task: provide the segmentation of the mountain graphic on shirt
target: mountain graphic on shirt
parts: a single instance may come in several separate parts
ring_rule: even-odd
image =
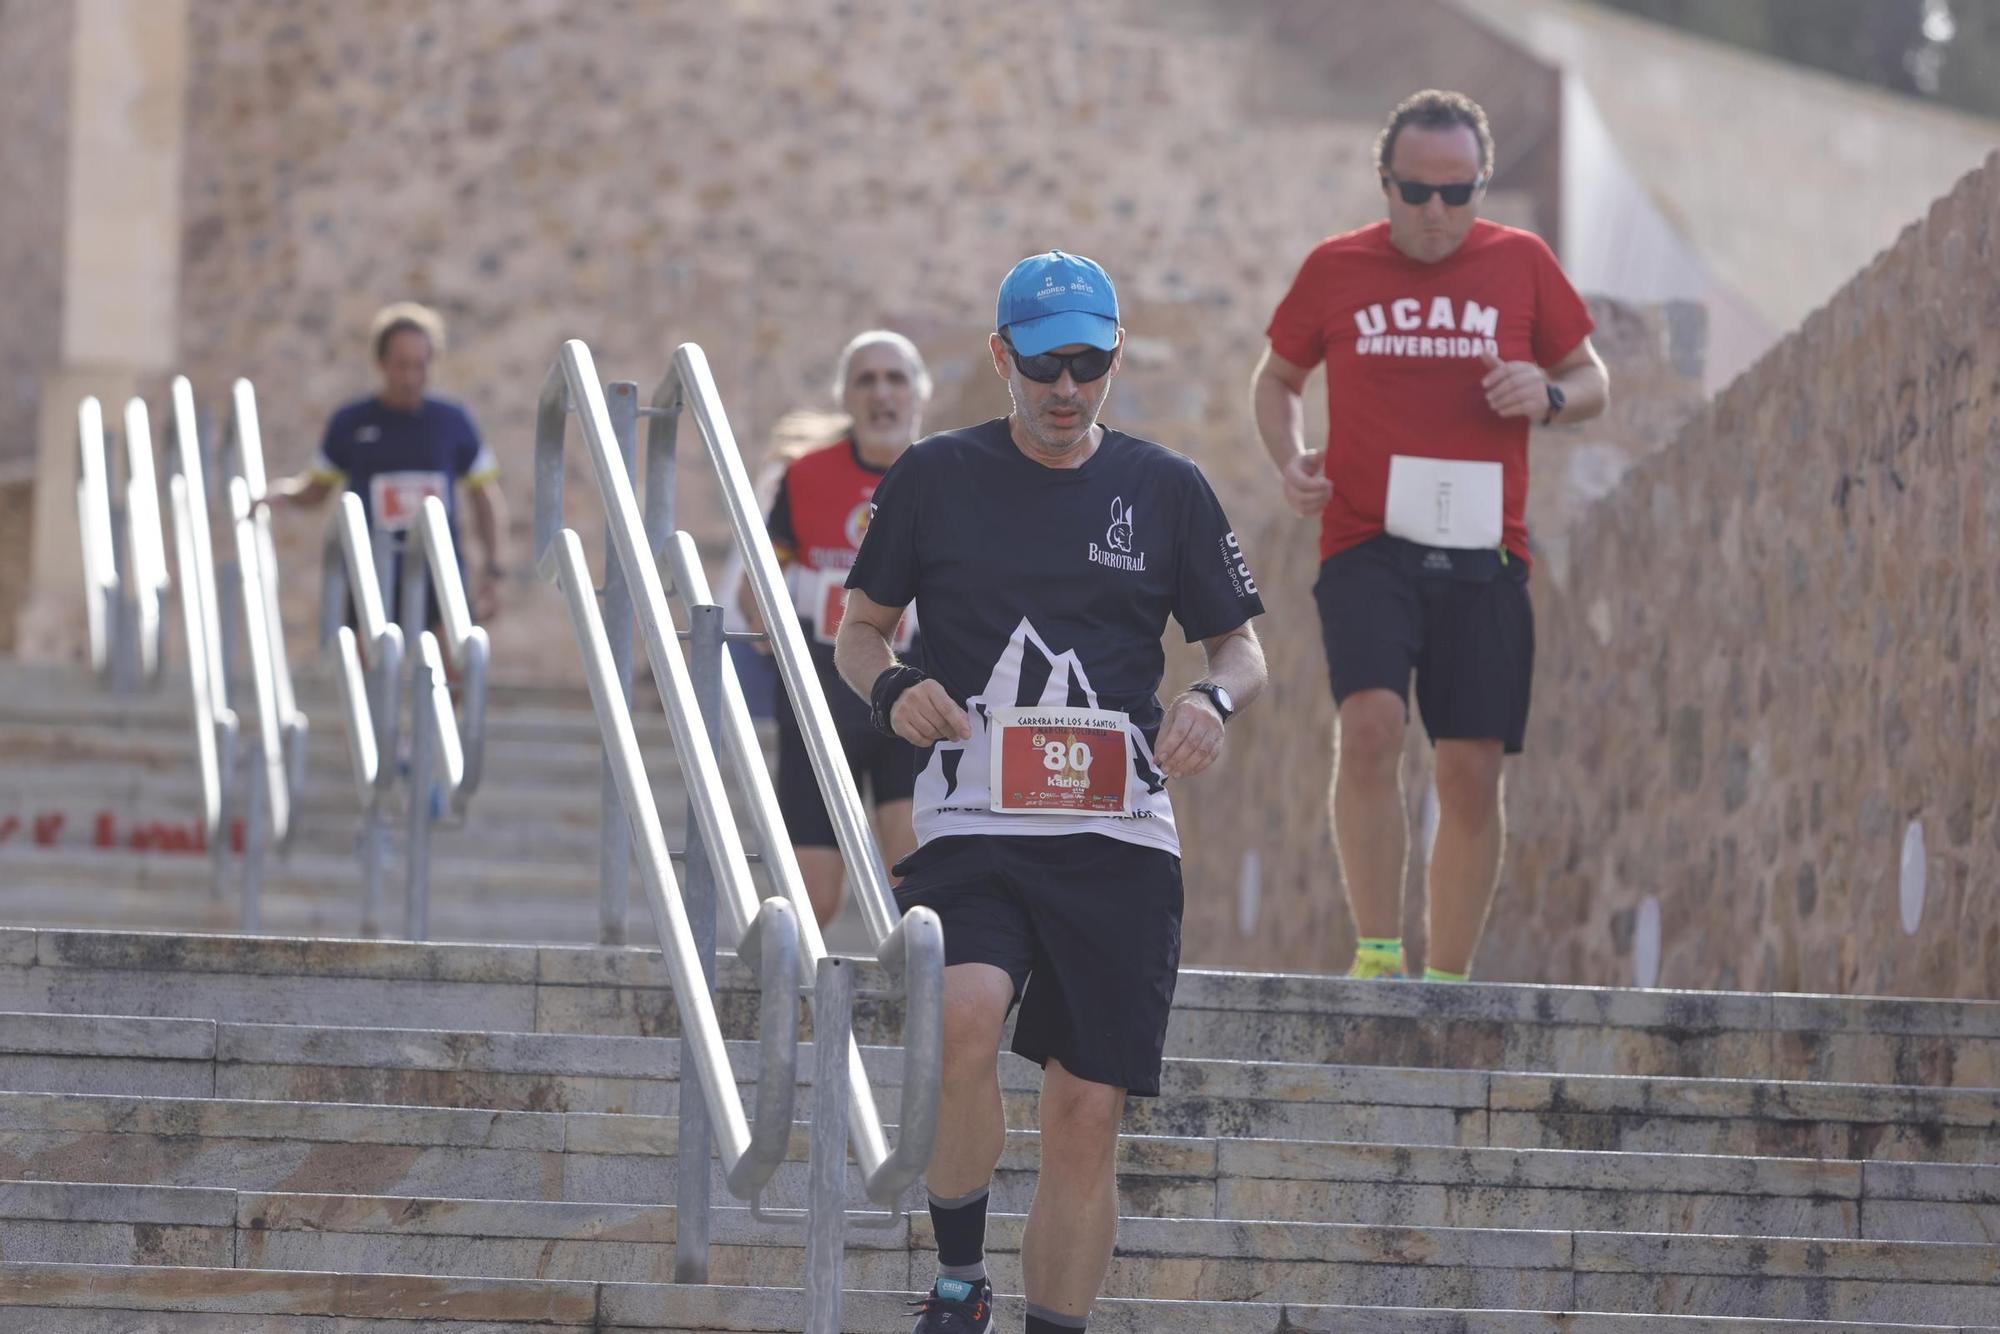
[[[966,699],[967,711],[977,719],[972,743],[937,745],[936,761],[945,784],[943,796],[948,801],[958,790],[960,768],[968,747],[981,751],[978,773],[984,774],[984,753],[990,746],[991,708],[1100,708],[1098,697],[1075,650],[1054,651],[1025,616],[1014,630],[982,690]],[[1134,769],[1149,795],[1163,792],[1165,781],[1154,764],[1151,747],[1142,731],[1127,724],[1134,747]]]

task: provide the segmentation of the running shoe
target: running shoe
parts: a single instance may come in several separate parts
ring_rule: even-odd
[[[928,1295],[914,1305],[919,1318],[912,1334],[987,1334],[992,1324],[992,1303],[990,1283],[984,1279],[970,1281],[939,1277]]]
[[[1400,979],[1404,977],[1399,960],[1388,960],[1372,954],[1358,954],[1345,977],[1352,979],[1366,980],[1389,979]]]

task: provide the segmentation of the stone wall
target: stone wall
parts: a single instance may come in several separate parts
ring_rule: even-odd
[[[26,0],[0,0],[0,124],[8,128],[0,137],[0,211],[0,291],[6,292],[6,318],[0,321],[0,653],[12,652],[17,614],[25,593],[31,546],[32,479],[43,381],[59,364],[61,352],[63,226],[66,184],[68,101],[67,57],[73,23],[71,7]]]
[[[1999,855],[2000,636],[1994,630],[2000,528],[2000,155],[1952,192],[1590,514],[1571,536],[1567,587],[1544,590],[1535,730],[1508,792],[1516,836],[1481,971],[1495,977],[1617,984],[1650,971],[1647,919],[1658,919],[1660,985],[1962,996],[2000,996],[2000,920],[1990,889]]]
[[[986,364],[984,342],[998,280],[1018,256],[1056,244],[1105,261],[1120,289],[1132,346],[1108,416],[1197,456],[1233,497],[1267,498],[1243,400],[1269,310],[1315,239],[1377,216],[1381,199],[1366,161],[1375,126],[1242,111],[1263,67],[1255,35],[1154,24],[1147,5],[975,7],[916,3],[558,5],[520,0],[384,5],[195,0],[184,206],[183,351],[204,401],[217,401],[237,373],[259,384],[268,452],[277,471],[305,465],[328,412],[372,383],[364,330],[378,303],[404,295],[437,304],[453,325],[437,387],[469,404],[502,459],[520,563],[526,559],[533,398],[563,337],[586,338],[603,373],[653,383],[682,339],[706,347],[740,439],[753,453],[785,410],[822,402],[835,352],[855,329],[885,323],[910,332],[930,356],[940,389],[929,420],[943,426],[1004,411],[1004,392]],[[574,650],[554,593],[522,585],[494,633],[500,675],[574,678]],[[686,468],[682,511],[700,536],[718,533],[711,495]],[[290,519],[284,533],[293,568],[306,570],[323,521]],[[589,528],[579,449],[571,511]]]
[[[1317,573],[1317,523],[1268,511],[1244,534],[1268,613],[1259,624],[1272,676],[1269,694],[1230,728],[1228,748],[1218,768],[1185,785],[1176,807],[1186,837],[1186,954],[1202,962],[1314,970],[1346,967],[1354,940],[1332,842],[1326,800],[1334,736],[1334,715],[1311,588]],[[1612,370],[1613,410],[1585,425],[1535,430],[1531,443],[1530,533],[1536,561],[1532,584],[1542,653],[1528,754],[1513,763],[1511,783],[1545,763],[1537,735],[1551,714],[1547,682],[1549,600],[1575,575],[1569,532],[1632,466],[1664,447],[1702,406],[1702,312],[1683,306],[1644,309],[1593,298],[1594,342]],[[1405,943],[1419,967],[1424,954],[1423,839],[1417,837],[1405,894]],[[1403,767],[1412,828],[1421,830],[1430,752],[1418,723],[1411,728]],[[1199,654],[1182,654],[1174,680],[1193,674]],[[1544,969],[1536,977],[1567,981],[1569,975]],[[1308,388],[1308,403],[1322,393],[1317,379]],[[1519,880],[1510,857],[1507,881]]]
[[[60,362],[69,87],[67,58],[74,18],[70,6],[29,0],[0,0],[0,126],[0,200],[4,200],[4,224],[0,224],[0,290],[6,293],[6,318],[0,321],[0,479],[11,479],[33,468],[41,382]],[[26,562],[25,533],[17,552],[11,528],[0,539],[0,559]],[[12,608],[0,604],[0,635],[12,632]]]

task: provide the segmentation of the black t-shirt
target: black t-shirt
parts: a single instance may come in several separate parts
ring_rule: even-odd
[[[846,584],[886,607],[915,603],[925,631],[922,665],[972,717],[972,740],[941,743],[921,753],[914,812],[918,841],[964,833],[1047,834],[1094,832],[1177,853],[1180,849],[1165,781],[1151,760],[1162,713],[1163,635],[1170,615],[1191,643],[1232,631],[1264,610],[1237,541],[1214,493],[1192,460],[1156,444],[1107,428],[1095,453],[1078,469],[1050,469],[1015,447],[1005,418],[930,437],[907,451],[875,490],[875,511]],[[1118,710],[1130,716],[1133,743],[1132,810],[1124,816],[997,813],[988,808],[989,709],[1036,706]]]

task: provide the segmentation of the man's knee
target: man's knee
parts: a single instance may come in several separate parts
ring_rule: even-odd
[[[1502,778],[1503,750],[1498,741],[1445,741],[1438,744],[1435,761],[1435,777],[1441,814],[1448,818],[1486,819],[1499,811]]]
[[[1125,1089],[1084,1080],[1068,1073],[1058,1062],[1051,1061],[1045,1074],[1040,1111],[1040,1128],[1045,1158],[1053,1152],[1072,1159],[1108,1159],[1114,1151],[1127,1096]]]
[[[1356,691],[1339,706],[1338,761],[1340,768],[1360,776],[1375,777],[1394,773],[1402,755],[1406,713],[1404,702],[1395,692],[1381,688]]]
[[[1012,998],[1013,983],[1006,971],[988,964],[962,964],[945,969],[944,1010],[944,1077],[948,1083],[992,1071],[996,1066],[1000,1036]]]

